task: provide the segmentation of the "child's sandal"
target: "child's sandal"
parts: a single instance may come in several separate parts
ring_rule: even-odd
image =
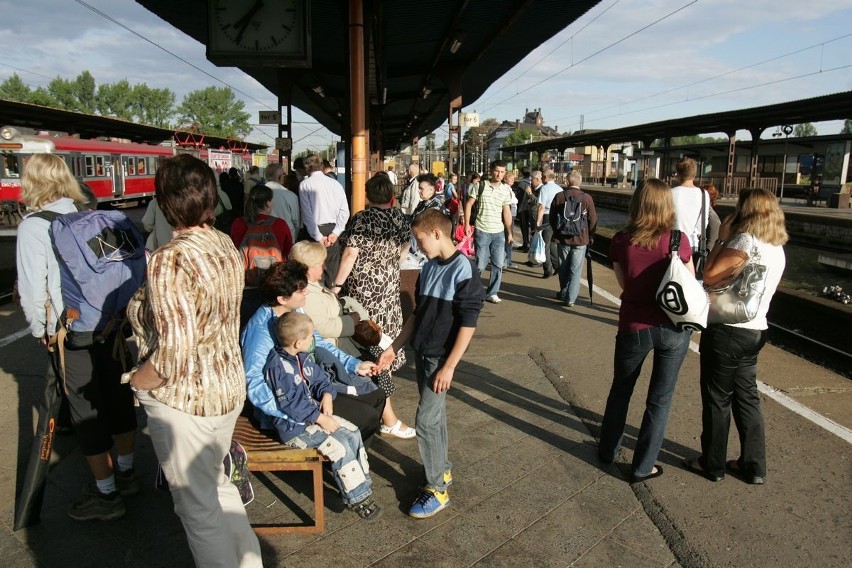
[[[378,520],[382,516],[383,512],[382,507],[371,499],[368,498],[356,504],[350,506],[351,509],[362,519],[368,522],[373,522]]]

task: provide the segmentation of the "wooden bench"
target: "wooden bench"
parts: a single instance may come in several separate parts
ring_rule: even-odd
[[[239,416],[232,438],[243,446],[248,455],[248,469],[253,472],[312,471],[314,510],[314,525],[300,525],[270,524],[264,525],[252,524],[254,531],[258,534],[307,533],[320,533],[324,531],[324,503],[322,463],[325,457],[315,449],[298,449],[287,446],[255,427],[247,417]]]

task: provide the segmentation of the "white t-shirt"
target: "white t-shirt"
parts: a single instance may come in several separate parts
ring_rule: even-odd
[[[709,211],[710,207],[709,194],[697,187],[691,186],[678,186],[672,189],[672,193],[675,215],[675,228],[686,234],[694,251],[697,248],[702,230],[706,230],[709,219]],[[703,220],[701,218],[702,196],[705,202],[705,208]],[[712,247],[712,242],[707,244]]]
[[[767,267],[766,288],[761,300],[757,315],[753,320],[740,324],[728,324],[735,327],[758,330],[764,330],[768,328],[767,315],[771,300],[777,288],[786,265],[786,257],[782,246],[768,244],[746,233],[739,233],[731,238],[726,245],[727,248],[743,251],[751,255],[752,249],[756,246],[760,259],[760,263]]]

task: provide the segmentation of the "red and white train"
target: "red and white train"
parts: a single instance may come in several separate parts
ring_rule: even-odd
[[[242,171],[251,165],[251,154],[222,150],[199,149],[188,147],[89,140],[67,136],[25,135],[18,132],[14,127],[0,127],[0,152],[2,156],[0,163],[0,201],[20,201],[20,179],[28,157],[36,153],[54,153],[62,157],[78,180],[87,184],[93,191],[100,203],[117,205],[123,202],[144,202],[154,196],[154,177],[160,160],[181,153],[190,153],[209,163],[217,173],[233,166]]]

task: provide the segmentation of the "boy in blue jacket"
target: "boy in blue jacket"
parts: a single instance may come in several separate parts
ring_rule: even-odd
[[[420,214],[412,223],[412,234],[417,241],[419,249],[430,259],[422,268],[417,287],[415,313],[405,323],[399,336],[382,354],[377,362],[380,369],[386,367],[393,360],[395,352],[409,340],[416,353],[415,358],[417,381],[420,398],[415,421],[418,445],[425,471],[426,483],[408,513],[415,518],[430,517],[445,508],[449,503],[447,488],[452,482],[451,466],[448,457],[446,394],[451,385],[455,369],[472,339],[483,303],[484,293],[478,271],[472,261],[457,250],[451,239],[452,224],[450,219],[439,210],[429,209]]]
[[[265,379],[274,394],[276,406],[286,416],[272,420],[281,440],[288,445],[299,448],[315,448],[330,460],[332,472],[345,504],[363,519],[371,523],[382,516],[382,508],[370,498],[372,492],[366,451],[358,428],[348,421],[333,415],[336,393],[325,372],[308,357],[315,347],[313,322],[307,315],[291,311],[281,316],[276,324],[276,332],[279,342],[270,352],[263,370]]]

